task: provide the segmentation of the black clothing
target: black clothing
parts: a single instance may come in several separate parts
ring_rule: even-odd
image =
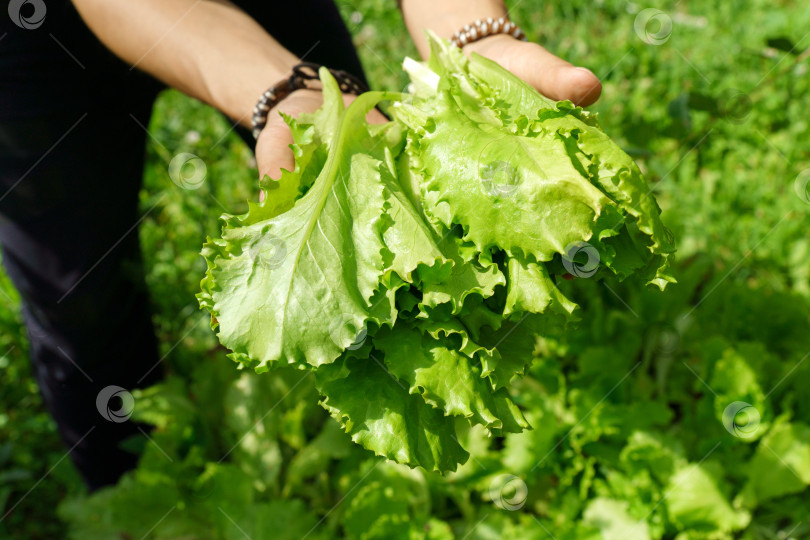
[[[5,268],[23,298],[23,314],[30,338],[33,369],[45,401],[80,473],[91,489],[110,484],[135,465],[138,457],[119,448],[119,442],[138,431],[135,423],[106,421],[97,410],[96,399],[101,389],[113,384],[128,389],[154,384],[161,376],[137,234],[139,190],[141,186],[146,134],[138,124],[148,125],[154,99],[163,85],[113,56],[86,27],[69,1],[32,0],[23,6],[23,17],[30,18],[37,2],[46,4],[46,16],[39,27],[24,29],[0,12],[0,243]],[[290,2],[235,1],[287,48],[308,60],[364,76],[349,35],[333,3],[325,0]],[[305,18],[306,24],[288,24]]]

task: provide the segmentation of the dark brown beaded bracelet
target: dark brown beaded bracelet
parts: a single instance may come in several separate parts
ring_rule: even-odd
[[[269,111],[285,98],[296,90],[308,88],[308,81],[319,80],[319,71],[320,65],[314,63],[302,62],[293,67],[291,76],[275,84],[263,93],[254,107],[251,121],[253,138],[257,139],[260,132],[266,125]],[[359,78],[344,71],[328,69],[337,82],[341,92],[358,95],[369,90]]]

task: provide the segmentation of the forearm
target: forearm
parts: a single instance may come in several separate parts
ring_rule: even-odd
[[[223,1],[169,0],[74,0],[74,4],[89,27],[109,49],[128,63],[151,74],[165,83],[215,107],[245,125],[249,125],[252,108],[260,94],[273,83],[285,77],[298,59],[278,43],[254,20],[232,4]]]
[[[507,11],[502,0],[402,0],[401,5],[404,20],[411,36],[423,58],[428,56],[429,50],[424,31],[428,29],[434,32],[440,37],[448,39],[465,25],[470,23],[477,19],[488,17],[498,18],[506,15]]]

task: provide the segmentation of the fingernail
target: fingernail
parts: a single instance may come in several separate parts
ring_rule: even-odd
[[[596,77],[596,75],[590,70],[584,67],[576,67],[575,69],[582,71]]]

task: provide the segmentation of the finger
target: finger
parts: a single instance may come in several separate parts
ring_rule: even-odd
[[[378,109],[374,108],[366,115],[366,121],[370,124],[381,124],[391,121],[383,115]],[[343,95],[344,106],[348,108],[351,104],[359,96],[348,94]]]
[[[290,145],[294,142],[289,128],[280,116],[271,112],[268,116],[268,123],[260,133],[255,150],[259,167],[259,177],[262,178],[266,175],[274,179],[280,179],[283,169],[293,171],[295,167],[294,155]],[[296,118],[301,111],[316,110],[321,104],[320,93],[311,95],[302,92],[295,103],[286,103],[290,106],[286,112]],[[367,122],[376,124],[383,123],[390,121],[379,111],[373,108],[367,115]],[[344,95],[344,105],[349,106],[356,96]],[[264,201],[264,191],[259,191],[259,200]]]
[[[512,54],[510,58],[515,65],[507,68],[531,84],[543,94],[552,99],[559,100],[567,99],[580,106],[587,106],[595,102],[600,97],[602,89],[601,82],[590,70],[582,67],[577,67],[552,54],[540,45],[532,43],[519,43],[525,50],[520,54]]]
[[[289,128],[279,115],[275,118],[271,119],[262,131],[257,142],[256,153],[261,155],[259,174],[260,178],[268,175],[275,180],[280,178],[282,169],[293,171],[295,165],[293,152],[290,145],[294,142]]]
[[[293,153],[289,146],[294,142],[289,128],[280,116],[270,117],[267,125],[261,132],[260,139],[257,143],[257,151],[263,154],[262,164],[267,164],[266,168],[260,168],[259,173],[260,177],[267,175],[274,179],[280,178],[282,169],[293,171],[295,166]],[[367,116],[367,122],[376,124],[385,123],[389,121],[378,109],[372,109]],[[347,107],[356,96],[344,96]]]
[[[366,119],[369,124],[382,124],[391,121],[381,113],[378,109],[374,108],[367,114]]]

